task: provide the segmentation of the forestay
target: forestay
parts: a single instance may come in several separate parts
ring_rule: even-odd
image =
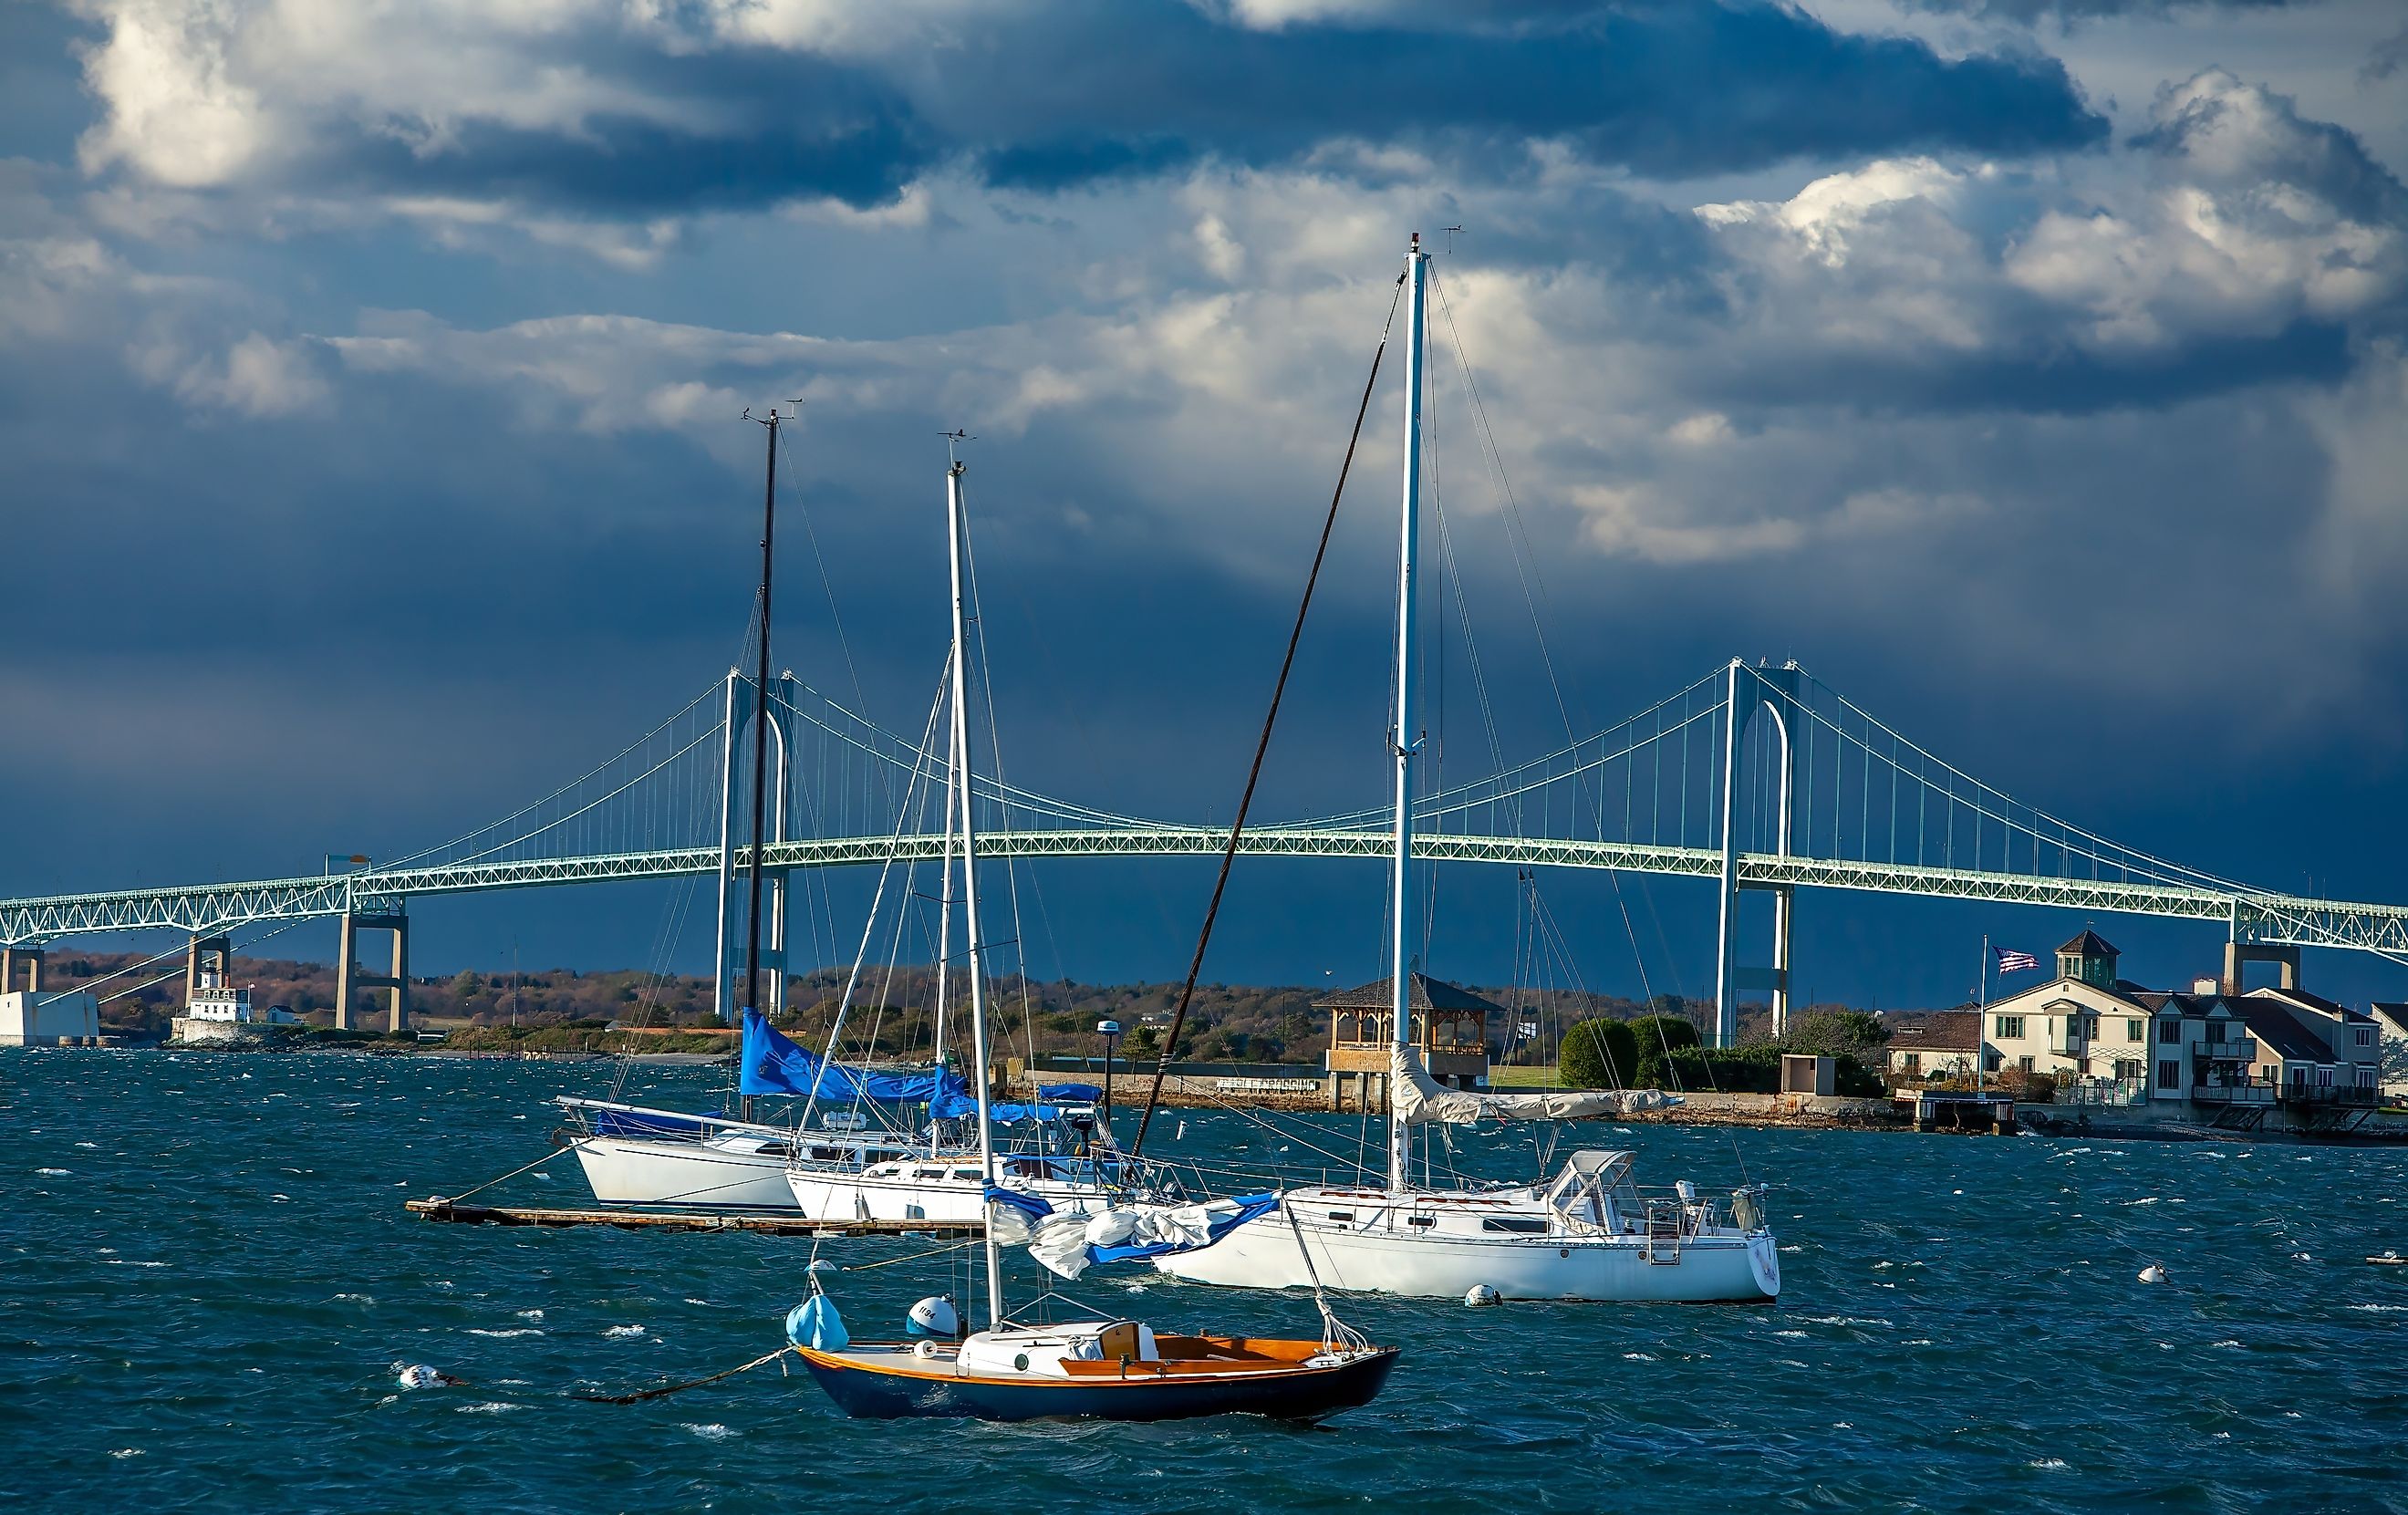
[[[1553,1091],[1510,1093],[1445,1089],[1426,1071],[1417,1048],[1392,1045],[1392,1095],[1395,1117],[1403,1124],[1469,1124],[1484,1119],[1505,1121],[1555,1121],[1616,1117],[1678,1106],[1679,1097],[1656,1089],[1615,1091]]]

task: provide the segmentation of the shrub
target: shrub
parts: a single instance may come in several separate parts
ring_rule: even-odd
[[[1598,1089],[1625,1087],[1633,1079],[1641,1063],[1638,1043],[1627,1022],[1610,1019],[1595,1019],[1580,1022],[1564,1034],[1558,1054],[1558,1078],[1566,1087]]]
[[[1701,1040],[1697,1027],[1684,1016],[1660,1013],[1638,1018],[1627,1023],[1640,1057],[1698,1047]]]

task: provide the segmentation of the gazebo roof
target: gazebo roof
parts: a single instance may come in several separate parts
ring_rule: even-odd
[[[2080,935],[2057,949],[2061,953],[2072,953],[2086,957],[2104,957],[2120,956],[2119,950],[2100,937],[2095,931],[2086,928]]]
[[[1409,975],[1409,1003],[1412,1010],[1469,1011],[1505,1014],[1505,1008],[1463,989],[1416,971]],[[1313,1002],[1316,1008],[1388,1011],[1394,1004],[1390,979],[1383,978],[1357,987],[1326,995]]]

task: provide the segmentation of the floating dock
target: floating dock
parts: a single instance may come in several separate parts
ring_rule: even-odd
[[[896,1236],[975,1236],[983,1234],[982,1222],[903,1221],[881,1220],[812,1221],[792,1212],[690,1212],[553,1208],[459,1205],[438,1197],[406,1201],[406,1209],[429,1221],[468,1224],[556,1228],[585,1225],[609,1226],[622,1229],[718,1232],[732,1231],[823,1237]]]

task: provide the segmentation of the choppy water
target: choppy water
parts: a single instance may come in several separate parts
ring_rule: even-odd
[[[1645,1177],[1730,1180],[1740,1163],[1774,1180],[1787,1293],[1771,1308],[1507,1307],[1354,1301],[1342,1312],[1408,1352],[1381,1401],[1308,1433],[1240,1419],[1150,1427],[846,1422],[804,1379],[768,1368],[651,1404],[613,1408],[567,1396],[715,1372],[776,1348],[811,1247],[797,1239],[429,1225],[401,1211],[404,1197],[458,1191],[541,1152],[551,1093],[599,1090],[608,1068],[420,1059],[34,1051],[0,1054],[7,1209],[0,1243],[0,1494],[54,1509],[810,1510],[1720,1508],[2081,1509],[2402,1508],[2408,1270],[2365,1266],[2366,1254],[2408,1247],[2407,1155],[2392,1151],[1648,1129],[1614,1139],[1642,1149]],[[1105,1308],[1175,1323],[1311,1334],[1308,1300],[1219,1293],[1129,1273],[1076,1289]],[[941,1256],[827,1279],[855,1331],[891,1329],[913,1297],[967,1280]],[[1181,1151],[1272,1157],[1281,1144],[1232,1117],[1188,1115]],[[522,1203],[575,1203],[587,1195],[566,1158],[555,1181],[513,1180]],[[827,1244],[824,1256],[855,1265],[926,1250],[924,1239]],[[1467,1165],[1518,1172],[1528,1147],[1492,1136],[1465,1143]],[[394,1367],[427,1363],[468,1385],[403,1392]],[[638,1076],[652,1094],[699,1098],[702,1074]],[[1330,1144],[1354,1148],[1353,1119],[1324,1123]],[[2150,1259],[2167,1263],[2171,1286],[2134,1281]]]

